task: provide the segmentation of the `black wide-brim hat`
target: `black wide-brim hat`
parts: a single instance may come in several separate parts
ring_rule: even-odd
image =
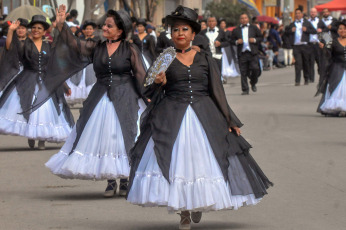
[[[27,19],[19,18],[18,19],[19,23],[20,21],[20,26],[28,27],[29,21]]]
[[[91,21],[85,21],[85,23],[83,25],[82,29],[85,30],[88,25],[89,27],[89,25],[93,27],[95,29],[97,26],[95,22]]]
[[[200,32],[201,28],[201,25],[197,22],[198,16],[198,14],[192,9],[179,5],[174,12],[171,13],[171,15],[167,15],[166,18],[166,22],[169,26],[170,24],[172,27],[177,20],[181,21],[185,21],[191,26],[193,30],[196,34]]]
[[[117,20],[121,20],[120,21],[124,29],[125,35],[126,38],[127,36],[127,35],[132,29],[132,22],[129,14],[124,10],[117,10],[119,11],[112,10],[108,10],[107,14],[109,14],[114,15]]]
[[[45,30],[46,30],[51,26],[47,23],[46,18],[46,17],[42,15],[34,15],[32,18],[32,19],[28,25],[28,28],[31,28],[34,24],[39,23],[43,25]]]

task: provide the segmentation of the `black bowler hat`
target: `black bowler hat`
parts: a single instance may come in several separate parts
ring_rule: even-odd
[[[197,22],[198,16],[198,14],[193,10],[189,8],[179,5],[174,12],[171,13],[171,15],[166,16],[166,23],[169,25],[173,26],[176,21],[178,20],[185,21],[191,26],[193,30],[196,34],[200,32],[201,28],[200,24]]]
[[[82,30],[85,30],[87,26],[91,25],[94,29],[97,27],[96,23],[92,21],[85,21],[85,23],[84,23],[82,28],[84,29]]]
[[[123,27],[125,33],[125,37],[127,37],[127,35],[132,29],[132,22],[130,17],[128,13],[124,10],[117,10],[119,11],[112,10],[108,10],[107,14],[114,15],[116,19],[120,21]]]
[[[20,21],[20,26],[28,27],[29,21],[27,19],[19,18],[18,19],[19,23]]]
[[[28,25],[28,28],[31,28],[34,24],[39,23],[43,25],[45,30],[46,30],[51,26],[47,23],[46,18],[46,17],[42,15],[34,15],[32,18],[32,19]]]

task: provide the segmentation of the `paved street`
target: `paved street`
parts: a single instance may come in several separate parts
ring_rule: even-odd
[[[223,229],[290,230],[341,230],[346,228],[346,118],[323,117],[315,111],[321,97],[313,97],[316,90],[316,83],[305,86],[294,87],[294,67],[264,72],[259,80],[258,91],[247,96],[241,96],[240,78],[231,79],[225,87],[228,100],[230,105],[244,124],[242,131],[243,135],[253,146],[251,153],[275,186],[269,189],[269,193],[257,206],[241,208],[237,211],[227,211],[204,213],[201,223],[192,225],[192,229],[219,230]],[[169,230],[178,228],[179,218],[176,214],[168,214],[165,208],[143,208],[129,204],[121,197],[106,199],[102,196],[107,182],[99,182],[75,180],[65,180],[51,174],[44,164],[52,155],[58,151],[62,144],[48,143],[45,151],[29,150],[26,138],[7,136],[0,136],[0,229],[9,230],[25,229],[35,230],[56,229],[138,230]],[[76,118],[79,113],[78,108],[74,108],[73,112]]]

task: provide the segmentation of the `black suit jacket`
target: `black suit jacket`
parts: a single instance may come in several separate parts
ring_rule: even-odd
[[[310,39],[310,34],[317,34],[317,30],[315,29],[311,23],[311,22],[306,19],[303,19],[303,24],[302,26],[307,28],[307,29],[304,33],[304,30],[301,37],[301,42],[305,42],[309,43]],[[295,22],[294,20],[289,26],[287,31],[286,32],[290,34],[290,41],[291,45],[294,45],[295,37],[295,32],[292,31],[293,28],[296,27]]]
[[[252,55],[256,55],[260,53],[259,52],[258,48],[263,39],[263,37],[260,30],[259,30],[257,26],[250,24],[248,30],[248,38],[255,38],[256,42],[254,43],[249,43],[250,49],[251,49],[251,53]],[[242,30],[243,29],[239,26],[232,31],[231,39],[230,43],[237,46],[237,53],[239,58],[242,54],[243,44],[236,44],[236,41],[239,39],[243,39]]]
[[[218,41],[222,44],[218,47],[216,47],[216,54],[222,54],[221,48],[224,47],[225,47],[229,46],[229,42],[227,38],[226,33],[222,30],[219,29],[217,39],[216,37],[216,41]],[[210,43],[209,39],[206,34],[208,30],[209,29],[204,29],[206,30],[202,30],[199,34],[199,35],[204,36]]]
[[[337,27],[336,25],[338,21],[337,19],[333,18],[332,21],[333,22],[329,25],[331,25],[331,29],[330,30],[322,20],[321,18],[320,20],[317,27],[320,29],[322,29],[322,32],[331,32],[331,34],[333,38],[334,39],[338,37],[337,31]]]

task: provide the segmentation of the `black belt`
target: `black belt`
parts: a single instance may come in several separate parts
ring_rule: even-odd
[[[118,75],[112,75],[112,76],[101,78],[97,78],[97,82],[108,87],[116,86],[128,83],[130,81],[131,77],[132,76],[124,76],[122,77]]]

